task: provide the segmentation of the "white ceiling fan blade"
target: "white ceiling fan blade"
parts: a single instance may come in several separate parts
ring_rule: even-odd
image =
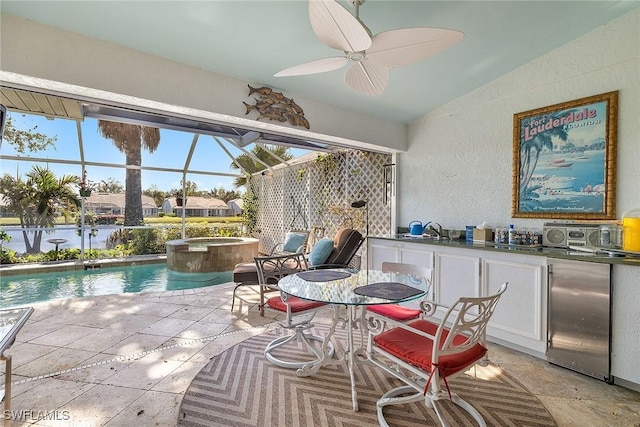
[[[305,75],[332,71],[340,68],[347,64],[350,61],[345,57],[329,57],[297,65],[283,70],[275,74],[274,77],[281,77]]]
[[[382,93],[388,84],[389,78],[389,68],[384,67],[373,64],[366,60],[356,62],[349,68],[345,74],[345,82],[354,89],[369,95],[378,95]]]
[[[464,34],[458,31],[439,28],[407,28],[383,32],[374,36],[371,48],[367,50],[366,55],[368,59],[378,65],[389,67],[396,67],[411,64],[422,60],[455,44],[463,38]]]
[[[365,50],[370,47],[372,42],[371,37],[367,31],[356,18],[343,7],[334,0],[309,0],[309,16],[312,27],[318,39],[323,43],[330,47],[347,52],[357,52]]]

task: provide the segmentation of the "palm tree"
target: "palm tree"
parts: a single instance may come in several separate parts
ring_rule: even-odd
[[[161,190],[154,184],[148,188],[142,191],[142,194],[153,198],[156,206],[161,207],[168,193],[165,191]]]
[[[81,203],[73,185],[78,182],[78,177],[71,175],[67,175],[57,178],[52,171],[47,168],[36,165],[27,175],[27,180],[23,181],[21,177],[15,178],[6,173],[0,180],[0,190],[9,210],[13,211],[19,217],[27,253],[39,253],[41,249],[42,233],[55,225],[56,217],[60,214],[67,216],[70,210],[77,210]],[[28,239],[31,232],[33,233],[33,243]],[[33,231],[28,230],[30,227]]]
[[[242,197],[241,193],[235,190],[228,190],[221,186],[221,187],[211,189],[209,192],[209,196],[225,201],[223,202],[227,203],[232,200],[238,199]]]
[[[124,226],[140,225],[143,221],[141,175],[142,148],[144,148],[151,153],[158,147],[160,140],[160,132],[158,128],[100,120],[98,120],[98,131],[104,138],[111,139],[118,150],[126,155],[126,166],[135,166],[126,169],[125,192],[125,209]]]
[[[278,157],[286,161],[291,159],[293,157],[288,151],[288,147],[278,146],[265,146],[266,150],[256,144],[251,151],[251,153],[263,162],[271,166],[272,166],[282,163],[277,157]],[[239,168],[236,162],[239,163],[242,168],[249,175],[260,171],[266,169],[266,166],[256,161],[250,156],[247,154],[242,154],[235,159],[237,160],[230,165],[232,169],[238,170]],[[246,186],[248,181],[246,176],[235,178],[233,185],[237,188],[244,186]]]

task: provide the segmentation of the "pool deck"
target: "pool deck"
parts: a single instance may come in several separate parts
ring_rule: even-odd
[[[18,336],[15,344],[7,353],[13,356],[13,411],[22,411],[19,420],[11,422],[10,426],[176,426],[181,399],[191,381],[211,358],[235,344],[274,327],[274,317],[260,317],[256,306],[257,295],[245,287],[242,291],[242,301],[237,300],[234,312],[230,311],[233,282],[209,287],[180,291],[113,295],[54,301],[32,305],[35,311]],[[640,394],[617,386],[612,386],[498,345],[490,345],[490,359],[510,372],[543,402],[560,426],[640,426]],[[59,419],[37,419],[38,414],[52,414]]]
[[[12,393],[12,411],[34,411],[11,425],[64,426],[129,426],[176,425],[181,399],[192,379],[211,358],[230,346],[273,327],[273,318],[258,316],[257,295],[250,290],[243,291],[250,303],[236,300],[236,311],[230,312],[230,299],[234,284],[224,284],[210,287],[176,291],[138,293],[90,297],[33,304],[34,312],[18,335],[15,343],[6,353],[13,358]],[[36,420],[37,414],[57,411],[58,420]],[[0,363],[0,384],[4,384],[4,363]]]

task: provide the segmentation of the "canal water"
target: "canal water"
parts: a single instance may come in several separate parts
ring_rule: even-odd
[[[67,242],[59,244],[59,249],[72,248],[81,248],[81,238],[77,233],[77,228],[72,225],[60,225],[54,227],[50,233],[43,233],[41,248],[41,252],[47,252],[51,250],[55,250],[55,244],[47,241],[53,239],[65,239]],[[11,242],[3,242],[3,247],[14,250],[19,253],[24,253],[26,249],[21,227],[17,226],[4,226],[3,228],[11,237]],[[115,226],[97,226],[98,232],[96,236],[91,238],[91,249],[102,249],[106,248],[106,241],[111,233],[120,228]],[[85,250],[89,250],[89,230],[87,229],[85,233]],[[34,235],[30,233],[29,238],[31,242]]]

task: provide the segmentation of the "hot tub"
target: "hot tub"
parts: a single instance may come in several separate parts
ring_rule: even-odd
[[[236,264],[246,262],[252,262],[254,257],[258,256],[258,239],[247,238],[206,237],[208,238],[194,238],[166,241],[167,267],[171,270],[180,272],[193,273],[201,272],[203,273],[232,271]]]

